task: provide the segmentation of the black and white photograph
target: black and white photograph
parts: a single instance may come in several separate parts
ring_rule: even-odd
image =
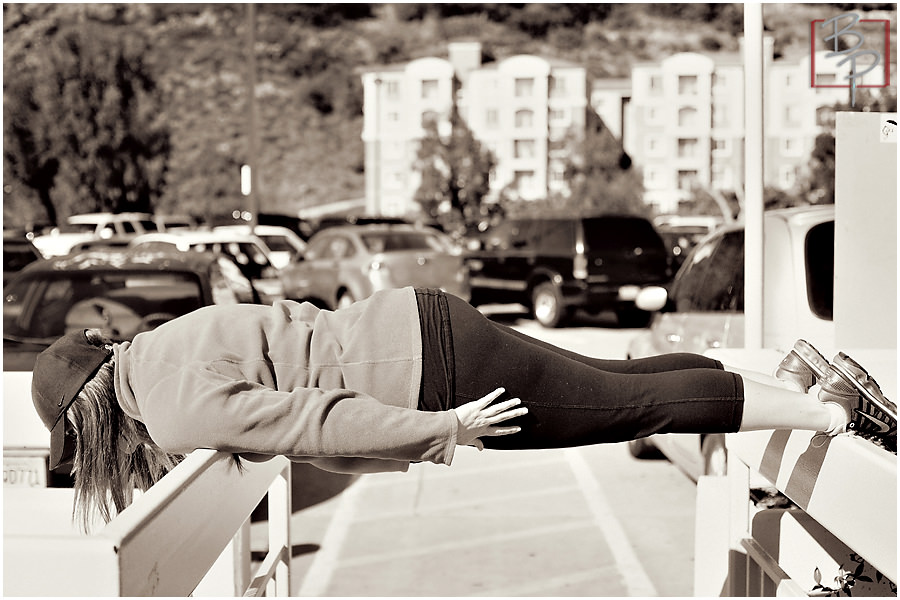
[[[35,597],[897,597],[898,158],[897,154],[897,3],[245,3],[11,3],[3,3],[3,568],[3,597]]]

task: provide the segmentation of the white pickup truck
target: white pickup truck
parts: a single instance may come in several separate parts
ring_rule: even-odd
[[[684,262],[669,288],[644,288],[635,301],[640,309],[657,312],[649,329],[635,338],[628,348],[628,358],[635,358],[671,352],[692,352],[701,354],[711,349],[744,347],[744,229],[741,223],[721,227],[701,241]],[[834,283],[834,205],[768,210],[764,216],[763,346],[787,353],[798,338],[806,339],[826,353],[834,347],[833,297]],[[715,473],[722,469],[724,435],[706,435],[666,434],[630,443],[633,456],[650,456],[657,449],[695,480],[701,475]]]

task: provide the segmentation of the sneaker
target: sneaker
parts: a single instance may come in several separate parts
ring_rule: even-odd
[[[824,378],[830,365],[821,353],[808,342],[802,339],[798,339],[791,350],[782,360],[775,372],[775,378],[790,384],[805,393],[814,385]]]
[[[857,434],[863,437],[880,442],[892,452],[896,452],[897,417],[896,406],[883,395],[877,384],[861,366],[841,352],[820,381],[821,389],[818,396],[821,401],[837,403],[843,407],[849,416],[845,431]],[[842,433],[835,431],[831,433]]]

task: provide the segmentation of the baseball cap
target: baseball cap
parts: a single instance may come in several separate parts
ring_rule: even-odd
[[[85,329],[67,333],[38,355],[33,371],[32,386],[32,397],[36,410],[51,435],[49,468],[53,469],[72,459],[74,452],[74,437],[67,435],[64,414],[85,385],[97,372],[112,353],[111,349],[92,345],[86,338]]]

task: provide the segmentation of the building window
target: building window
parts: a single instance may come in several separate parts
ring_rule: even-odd
[[[485,122],[487,127],[492,128],[497,128],[499,125],[499,114],[497,109],[487,109],[485,115]]]
[[[396,99],[400,97],[399,88],[399,81],[386,81],[385,86],[387,98],[392,99]]]
[[[823,85],[834,85],[837,80],[837,75],[833,73],[816,73],[816,85],[820,86]]]
[[[386,117],[388,122],[391,123],[395,123],[399,122],[399,113],[395,111],[391,111],[389,112],[388,112]]]
[[[533,158],[535,155],[535,140],[514,140],[514,158]]]
[[[515,128],[529,128],[533,126],[534,116],[533,111],[529,110],[520,110],[515,113]]]
[[[550,166],[550,182],[558,186],[565,184],[565,164],[555,163]]]
[[[781,151],[784,156],[800,156],[802,153],[802,143],[796,138],[786,137],[781,139]]]
[[[439,117],[438,113],[434,111],[426,111],[422,113],[421,122],[421,126],[424,128],[431,124],[437,124]]]
[[[794,78],[792,74],[788,73],[789,74],[785,74],[784,81],[784,86],[788,88],[792,87],[794,82]]]
[[[730,155],[730,145],[726,139],[714,138],[711,143],[711,150],[714,155]]]
[[[422,80],[421,91],[421,98],[426,100],[435,99],[438,97],[438,80],[432,79],[428,80]]]
[[[694,128],[698,126],[698,112],[695,108],[689,107],[685,107],[678,110],[678,123],[679,127],[690,127]]]
[[[712,85],[715,90],[719,91],[723,91],[727,89],[728,85],[728,77],[724,74],[716,73],[712,73]]]
[[[515,97],[531,97],[534,93],[534,78],[515,78]]]
[[[566,109],[550,109],[549,114],[549,119],[551,124],[559,125],[567,123],[566,114]]]
[[[797,167],[794,165],[786,165],[779,168],[779,186],[783,189],[790,189],[797,183]]]
[[[648,136],[646,139],[646,152],[648,156],[662,156],[665,154],[663,140],[657,136]]]
[[[678,187],[680,190],[691,191],[695,186],[698,180],[698,172],[695,170],[678,170]]]
[[[647,122],[650,124],[658,124],[661,122],[663,111],[659,108],[655,106],[651,106],[647,108]]]
[[[654,189],[659,187],[659,175],[657,169],[654,167],[647,167],[644,171],[643,178],[644,186],[649,189]]]
[[[514,175],[516,188],[520,193],[529,191],[534,187],[535,177],[534,171],[516,171]]]
[[[663,80],[661,75],[652,75],[649,79],[649,89],[651,95],[662,95],[663,91]]]
[[[564,96],[566,93],[565,79],[557,77],[551,77],[549,81],[550,92],[550,96]]]
[[[678,78],[678,90],[680,95],[697,95],[698,91],[698,77],[695,75],[680,75]]]
[[[678,140],[678,156],[681,158],[692,158],[697,156],[698,144],[698,140],[695,138],[683,138]]]
[[[796,127],[800,125],[799,107],[795,105],[789,105],[784,107],[784,125],[791,127]]]

